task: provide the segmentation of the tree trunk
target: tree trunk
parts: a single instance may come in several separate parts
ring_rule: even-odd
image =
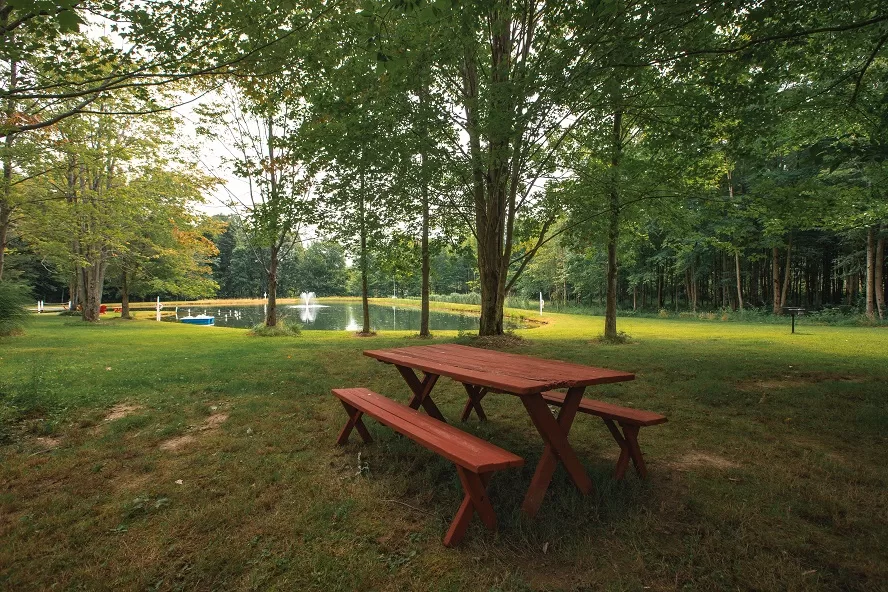
[[[15,137],[14,133],[7,133],[4,139],[3,172],[2,187],[0,191],[0,280],[2,280],[4,271],[6,250],[8,237],[8,231],[11,224],[12,205],[10,201],[12,182],[12,147]],[[6,103],[6,120],[11,123],[15,120],[16,105],[11,93],[17,88],[18,76],[18,64],[17,60],[11,60],[9,74],[9,97]],[[3,10],[3,26],[7,24],[9,16],[9,10]],[[11,47],[16,47],[12,33],[7,33],[8,37],[4,42],[12,42]]]
[[[360,176],[359,216],[360,218],[360,253],[361,275],[362,297],[362,313],[363,318],[362,333],[367,334],[371,333],[368,294],[368,269],[367,246],[367,238],[365,214],[365,178],[362,162]]]
[[[11,223],[11,209],[8,205],[6,198],[0,198],[0,280],[2,280],[5,260],[5,253],[7,242],[8,230]],[[7,192],[7,188],[10,180],[7,174],[7,169],[6,162],[4,162],[3,180],[4,184],[4,192]],[[11,177],[11,171],[9,176]]]
[[[739,250],[735,250],[735,268],[736,280],[737,296],[738,308],[742,311],[744,307],[742,291],[741,269],[740,262],[739,254]]]
[[[656,307],[658,311],[664,307],[664,294],[663,294],[665,279],[663,269],[659,263],[657,266],[657,305]]]
[[[267,283],[267,297],[265,327],[275,327],[277,323],[276,298],[278,262],[280,250],[279,234],[286,234],[287,228],[274,233],[270,247]],[[269,116],[266,120],[268,132],[267,138],[268,156],[268,172],[270,184],[270,190],[269,201],[276,202],[281,199],[278,193],[278,184],[274,146],[274,140],[275,136],[273,119]]]
[[[69,292],[70,300],[69,312],[73,312],[78,310],[84,300],[83,294],[82,275],[82,269],[80,265],[75,265],[74,272],[71,280]]]
[[[121,277],[121,319],[131,319],[129,304],[128,281],[128,275],[125,269]]]
[[[421,300],[420,337],[430,337],[429,325],[430,269],[429,236],[429,220],[430,214],[428,185],[429,181],[427,156],[426,103],[428,92],[428,83],[424,75],[420,85],[419,100],[419,107],[423,134],[421,140],[420,156],[421,174],[422,227],[421,232]]]
[[[274,327],[277,325],[276,302],[277,278],[279,263],[279,256],[280,248],[276,242],[270,249],[267,288],[267,307],[265,323],[266,327]]]
[[[611,165],[609,183],[609,215],[608,238],[607,297],[605,315],[605,328],[604,335],[605,339],[617,339],[617,245],[619,237],[620,198],[619,189],[619,178],[622,144],[622,110],[618,108],[614,111],[611,143]]]
[[[827,244],[824,250],[821,265],[822,280],[821,291],[821,304],[825,304],[830,303],[833,299],[832,280],[831,276],[832,266],[832,260],[831,247]]]
[[[870,225],[867,229],[866,260],[866,279],[865,283],[866,305],[865,313],[868,319],[875,320],[875,258],[875,227]]]
[[[500,278],[503,237],[502,213],[504,209],[496,198],[503,197],[496,189],[498,184],[490,182],[490,167],[485,171],[481,142],[478,96],[479,88],[478,79],[477,54],[473,32],[466,44],[462,71],[464,106],[471,164],[473,202],[474,200],[477,244],[477,257],[481,298],[481,306],[479,326],[479,335],[499,335],[502,331],[497,328],[498,311],[503,307],[500,301]],[[494,58],[503,57],[495,52]]]
[[[773,314],[778,315],[782,314],[781,301],[780,267],[779,262],[779,252],[778,247],[774,246],[772,250],[772,283],[773,305]]]
[[[81,282],[83,289],[82,317],[84,321],[91,322],[97,322],[100,318],[100,309],[106,263],[101,257],[99,260],[94,262],[90,265],[81,268]]]
[[[790,233],[787,246],[785,268],[783,287],[781,295],[780,304],[781,309],[785,306],[788,298],[788,294],[790,291],[792,273],[791,272],[792,248],[793,244],[793,234]]]
[[[879,318],[884,320],[885,310],[885,291],[884,276],[885,254],[885,248],[886,238],[883,236],[877,240],[874,276],[874,287]]]

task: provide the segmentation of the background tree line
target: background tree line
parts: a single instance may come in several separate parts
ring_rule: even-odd
[[[367,297],[387,292],[392,279],[420,295],[425,312],[430,292],[449,292],[446,267],[469,251],[477,271],[465,287],[481,294],[480,334],[500,334],[506,296],[543,292],[552,300],[604,303],[606,337],[617,336],[617,308],[685,309],[766,306],[778,314],[788,304],[860,306],[871,319],[884,313],[886,212],[885,179],[887,12],[869,2],[640,2],[610,0],[558,3],[511,0],[282,3],[97,3],[45,0],[35,7],[14,1],[1,5],[4,184],[0,205],[0,263],[9,245],[63,274],[90,321],[110,277],[122,293],[211,294],[218,283],[221,295],[269,292],[268,326],[276,324],[275,297],[297,290],[323,293],[330,286]],[[169,110],[185,92],[215,97],[198,108],[200,135],[228,146],[225,167],[249,185],[249,194],[232,199],[229,229],[216,228],[193,207],[213,184],[183,154]],[[96,21],[109,23],[121,45],[89,32]],[[304,243],[306,228],[316,228],[323,240]],[[322,261],[327,275],[309,269]]]

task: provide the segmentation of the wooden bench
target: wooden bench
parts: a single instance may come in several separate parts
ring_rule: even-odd
[[[355,428],[366,443],[373,441],[362,419],[362,415],[368,415],[397,432],[455,463],[458,475],[465,492],[464,498],[444,538],[444,545],[449,547],[458,544],[465,534],[469,523],[476,511],[486,527],[492,530],[496,530],[496,517],[485,490],[493,471],[524,465],[524,459],[474,436],[404,405],[364,388],[332,389],[333,395],[340,399],[349,417],[337,440],[337,444],[344,445]]]
[[[629,408],[587,398],[583,398],[578,409],[581,412],[601,417],[621,449],[621,453],[616,465],[615,478],[619,480],[623,478],[631,457],[640,478],[646,478],[647,474],[646,468],[638,442],[638,433],[641,427],[645,427],[663,423],[667,421],[667,417],[653,412]],[[543,399],[549,404],[559,406],[563,405],[565,398],[565,394],[555,391],[547,391],[542,393]],[[622,429],[622,434],[615,424],[615,421]]]

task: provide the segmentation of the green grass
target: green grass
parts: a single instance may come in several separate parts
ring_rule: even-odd
[[[651,475],[643,483],[630,471],[622,483],[610,478],[617,450],[600,420],[578,416],[571,436],[597,487],[595,495],[579,496],[560,468],[537,519],[526,519],[518,507],[542,448],[519,401],[503,394],[484,399],[490,422],[482,425],[474,418],[462,427],[527,458],[527,467],[495,474],[490,493],[500,524],[495,535],[474,522],[461,548],[445,549],[440,542],[462,495],[453,465],[368,420],[375,444],[333,445],[346,416],[329,388],[362,385],[406,401],[406,387],[393,368],[360,355],[363,349],[421,344],[407,332],[360,338],[344,333],[306,331],[288,339],[261,339],[236,329],[191,327],[179,324],[112,320],[89,326],[74,318],[40,316],[23,336],[0,339],[0,589],[312,590],[724,590],[884,590],[888,575],[888,470],[885,465],[885,436],[888,425],[888,329],[800,325],[794,336],[787,326],[635,318],[618,324],[632,339],[623,345],[601,344],[602,318],[547,314],[548,325],[517,332],[528,340],[513,351],[636,372],[637,381],[593,388],[594,397],[666,413],[670,422],[640,432]],[[457,418],[465,397],[459,385],[441,380],[435,398],[448,418]],[[106,422],[108,411],[120,404],[131,405],[126,416]],[[434,342],[468,339],[438,331]]]

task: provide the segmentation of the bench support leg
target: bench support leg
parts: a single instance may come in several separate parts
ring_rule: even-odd
[[[572,387],[568,391],[557,420],[553,416],[541,395],[537,394],[521,397],[523,402],[533,422],[546,444],[545,448],[523,502],[522,509],[531,517],[536,515],[540,507],[559,460],[563,463],[572,481],[583,494],[588,494],[595,490],[592,482],[567,439],[568,435],[582,398],[584,387]]]
[[[638,438],[639,427],[634,425],[620,424],[623,430],[622,434],[612,419],[607,418],[603,418],[603,420],[614,439],[620,447],[621,451],[617,463],[615,471],[615,480],[623,480],[630,458],[633,462],[637,472],[642,479],[646,478],[647,474],[646,468],[637,438]]]
[[[481,421],[486,421],[487,417],[481,405],[481,401],[488,392],[487,388],[476,386],[464,383],[464,386],[468,396],[461,417],[461,421],[466,422],[469,418],[473,408]]]
[[[442,414],[430,397],[430,393],[438,380],[439,375],[426,373],[422,381],[419,380],[412,368],[404,366],[395,365],[413,394],[407,406],[418,410],[421,405],[430,416],[443,422],[447,423]]]
[[[475,512],[477,512],[482,521],[489,530],[496,530],[496,520],[494,511],[487,495],[486,488],[492,473],[475,474],[457,465],[457,471],[465,493],[463,500],[444,538],[444,546],[451,547],[457,545],[462,539]]]
[[[365,443],[372,443],[372,438],[362,420],[363,412],[356,409],[344,401],[340,400],[348,415],[349,419],[341,431],[337,440],[337,444],[342,445],[346,444],[352,429],[356,429]]]

